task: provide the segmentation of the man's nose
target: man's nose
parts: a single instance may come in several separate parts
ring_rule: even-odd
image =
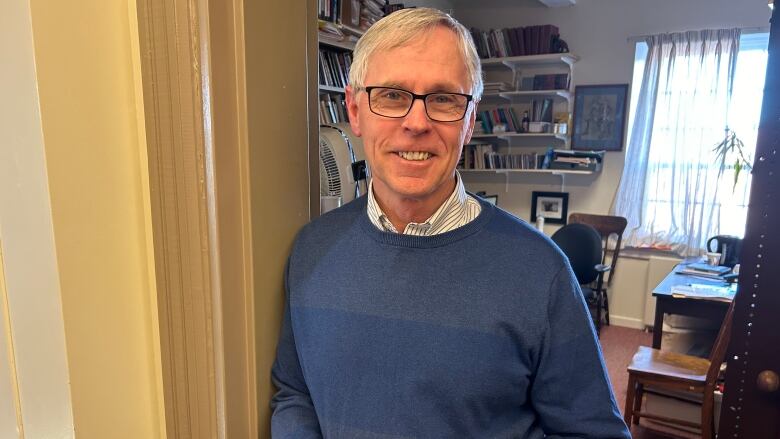
[[[405,128],[416,132],[423,131],[429,128],[431,122],[427,115],[424,101],[421,99],[415,99],[413,102],[409,112],[404,119],[403,126]]]

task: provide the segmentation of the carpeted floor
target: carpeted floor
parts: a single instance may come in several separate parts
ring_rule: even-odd
[[[607,369],[620,411],[624,411],[628,375],[626,369],[638,347],[652,345],[652,333],[616,326],[602,326],[600,340]],[[664,432],[650,430],[641,425],[632,427],[632,434],[634,439],[652,439],[685,438],[696,437],[692,435],[675,434],[670,431]]]

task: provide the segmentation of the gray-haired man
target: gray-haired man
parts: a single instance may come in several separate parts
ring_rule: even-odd
[[[616,407],[581,293],[566,259],[550,241],[522,221],[466,193],[455,169],[463,145],[470,140],[482,87],[480,64],[468,31],[448,15],[428,8],[397,11],[374,25],[358,43],[346,93],[352,130],[362,138],[373,177],[368,195],[314,220],[299,234],[286,269],[288,301],[272,378],[279,389],[273,400],[273,437],[391,438],[414,437],[437,438],[626,438],[630,437]]]

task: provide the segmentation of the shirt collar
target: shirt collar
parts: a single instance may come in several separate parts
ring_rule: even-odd
[[[452,222],[447,220],[454,217],[466,217],[468,195],[458,171],[455,171],[456,183],[455,188],[451,194],[437,210],[434,214],[425,221],[420,223],[409,223],[404,230],[403,234],[422,236],[429,236],[445,232],[453,229]],[[374,225],[381,230],[393,233],[399,233],[379,206],[374,194],[372,180],[369,184],[367,206],[367,211],[369,218]]]

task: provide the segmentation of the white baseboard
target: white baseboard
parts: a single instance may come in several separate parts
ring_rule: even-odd
[[[611,325],[636,329],[645,329],[645,325],[643,320],[641,319],[626,317],[619,316],[611,314],[610,317],[610,321]]]

